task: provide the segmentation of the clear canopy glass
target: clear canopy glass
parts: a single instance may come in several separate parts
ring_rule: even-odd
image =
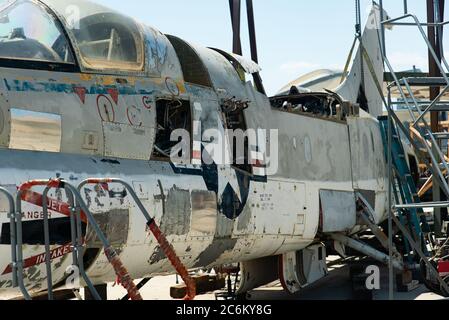
[[[32,1],[24,0],[17,0],[19,1],[9,2],[0,7],[0,57],[5,58],[27,60],[33,60],[64,63],[74,63],[69,44],[60,27],[51,14],[41,5]]]
[[[103,6],[97,4],[89,1],[79,0],[44,0],[42,1],[65,18],[65,23],[74,37],[75,45],[79,50],[82,61],[85,67],[95,69],[136,70],[143,70],[144,64],[144,43],[139,28],[134,20]]]

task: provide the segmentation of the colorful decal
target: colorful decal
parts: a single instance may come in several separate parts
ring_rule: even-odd
[[[180,94],[180,90],[177,83],[172,79],[172,78],[168,77],[165,79],[165,83],[168,90],[173,96],[179,96]]]
[[[152,71],[157,68],[160,74],[160,70],[161,72],[161,67],[165,64],[167,56],[168,51],[167,42],[164,35],[157,31],[149,27],[145,26],[145,39],[148,56],[148,60],[149,66]]]
[[[251,163],[253,167],[253,174],[257,176],[266,176],[266,167],[264,164],[264,154],[261,152],[255,151],[251,151]]]
[[[94,84],[88,87],[84,87],[80,84],[49,82],[35,82],[16,80],[3,79],[7,90],[13,92],[25,92],[48,93],[61,93],[72,94],[76,93],[75,88],[85,88],[86,94],[97,95],[106,95],[110,94],[110,89],[116,90],[119,95],[152,95],[156,92],[153,90],[148,90],[145,88],[137,89],[136,86],[126,85],[109,86]]]
[[[50,260],[54,260],[58,258],[62,257],[72,252],[73,251],[72,244],[67,244],[50,251]],[[25,269],[28,268],[42,264],[46,262],[46,253],[44,253],[25,259],[23,265]],[[10,263],[3,272],[2,275],[6,275],[7,274],[12,273],[12,266]]]
[[[141,115],[141,110],[134,106],[131,106],[127,108],[127,117],[130,124],[134,126],[142,126],[143,123]]]
[[[117,106],[118,103],[119,93],[117,89],[115,88],[109,88],[107,89],[106,89],[109,94]]]
[[[98,112],[102,121],[107,122],[114,122],[115,120],[115,112],[114,107],[112,103],[108,97],[104,95],[99,95],[97,98],[97,106]]]
[[[59,213],[66,216],[70,217],[71,213],[70,207],[68,203],[62,202],[52,198],[48,197],[47,204],[47,209]],[[43,196],[36,192],[27,190],[22,193],[22,201],[35,205],[39,207],[43,207]],[[87,223],[87,218],[84,212],[80,212],[81,222]]]
[[[142,102],[144,107],[149,110],[151,110],[153,106],[152,105],[153,101],[151,97],[147,96],[143,96],[142,98]]]
[[[74,86],[73,89],[75,93],[76,93],[83,104],[85,104],[85,100],[87,91],[87,89],[83,87]]]

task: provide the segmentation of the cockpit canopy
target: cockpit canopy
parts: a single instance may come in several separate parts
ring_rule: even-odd
[[[0,9],[0,58],[25,59],[61,63],[75,63],[69,43],[72,43],[78,54],[80,62],[85,69],[99,70],[112,69],[118,69],[128,71],[140,71],[144,69],[144,40],[136,22],[132,19],[103,6],[84,0],[18,0],[9,2]],[[66,31],[60,22],[65,25]]]
[[[32,1],[19,0],[6,3],[1,9],[0,16],[0,57],[4,58],[19,59],[25,59],[51,62],[70,63],[75,63],[66,39],[63,34],[62,29],[51,14],[40,5]]]
[[[0,63],[2,67],[7,67],[69,72],[122,75],[167,77],[182,80],[187,83],[212,88],[235,86],[235,95],[241,90],[241,86],[246,84],[246,74],[258,74],[260,67],[255,63],[217,49],[208,49],[195,46],[179,38],[163,34],[120,13],[103,6],[87,0],[0,0]],[[223,68],[227,68],[230,74],[235,73],[235,77],[223,77]]]
[[[134,20],[106,7],[88,1],[78,0],[44,0],[45,3],[63,17],[70,32],[74,38],[75,46],[79,49],[83,64],[93,69],[101,69],[118,68],[128,70],[142,70],[144,66],[144,55],[143,40],[139,28]]]

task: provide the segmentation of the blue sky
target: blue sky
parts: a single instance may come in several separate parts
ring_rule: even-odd
[[[269,94],[273,94],[288,82],[307,72],[320,68],[343,69],[354,37],[355,9],[354,0],[253,0],[254,2],[260,62],[263,80]],[[154,27],[164,33],[172,34],[204,46],[216,47],[231,51],[232,45],[232,36],[228,0],[94,0],[139,20]],[[397,27],[392,31],[387,32],[387,46],[390,59],[396,69],[411,69],[414,65],[427,71],[427,50],[417,30],[406,27]],[[415,13],[423,22],[426,17],[426,0],[408,0],[409,11]],[[395,17],[403,13],[403,0],[384,0],[384,6],[390,16]],[[246,14],[242,14],[242,40],[244,47],[244,55],[249,56],[246,18]],[[362,0],[363,25],[372,0]]]
[[[273,94],[289,81],[304,73],[320,68],[332,68],[343,69],[354,37],[355,9],[354,0],[254,0],[260,63],[263,69],[262,76],[268,93]],[[232,50],[232,36],[228,0],[196,0],[192,1],[178,0],[95,0],[98,2],[132,16],[158,29],[162,32],[176,35],[199,44],[228,50]],[[389,56],[396,69],[411,69],[415,63],[421,69],[427,69],[426,48],[417,30],[404,27],[398,27],[387,34]],[[395,17],[403,14],[402,0],[384,0],[384,6],[390,16]],[[409,11],[414,13],[424,21],[426,17],[425,0],[408,0]],[[247,34],[246,14],[242,14],[243,21],[242,28],[244,55],[250,56]],[[370,0],[362,0],[363,21],[365,21],[371,2]]]

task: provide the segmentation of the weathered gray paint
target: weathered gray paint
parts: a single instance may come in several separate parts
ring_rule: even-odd
[[[135,94],[120,95],[114,106],[116,112],[113,125],[99,117],[96,104],[99,94],[87,92],[85,104],[73,92],[6,90],[1,80],[0,89],[5,96],[0,101],[5,123],[10,123],[9,106],[33,111],[61,115],[62,125],[61,154],[9,150],[9,128],[5,124],[0,142],[4,150],[0,150],[0,184],[17,185],[29,179],[57,177],[76,183],[88,177],[119,177],[129,182],[140,181],[145,184],[144,204],[153,215],[188,267],[204,267],[218,262],[231,263],[299,250],[311,244],[317,235],[319,207],[319,189],[331,186],[336,190],[345,189],[348,195],[354,188],[376,191],[376,212],[380,221],[384,216],[385,164],[380,136],[375,119],[364,120],[360,117],[350,118],[348,123],[289,113],[271,109],[268,98],[256,92],[251,84],[243,82],[232,65],[223,55],[209,49],[193,46],[209,73],[213,88],[206,88],[184,82],[180,64],[173,47],[165,36],[149,27],[140,26],[145,40],[146,68],[142,72],[128,73],[120,70],[94,71],[81,66],[83,74],[60,73],[2,68],[3,80],[59,84],[70,88],[81,84],[87,88],[109,86],[120,89],[123,82],[128,84]],[[196,192],[208,192],[204,180],[200,175],[176,175],[169,163],[149,161],[155,134],[155,108],[144,108],[142,102],[144,97],[153,102],[159,99],[174,99],[166,84],[167,77],[179,87],[180,99],[201,105],[201,115],[194,115],[201,120],[203,131],[210,128],[224,130],[220,106],[224,99],[235,98],[250,101],[245,115],[248,128],[279,129],[281,162],[278,172],[265,183],[252,182],[250,186],[250,199],[242,215],[233,222],[217,212],[214,221],[211,198],[204,213],[197,202],[191,207]],[[133,205],[122,199],[121,204],[114,203],[110,209],[130,210],[128,242],[120,253],[125,263],[130,263],[130,272],[139,277],[161,272],[174,272],[146,228],[146,222]],[[105,256],[100,253],[88,272],[99,282],[114,278],[114,274]],[[369,163],[368,173],[359,172],[362,167],[351,166],[357,153],[371,161],[370,150],[374,150],[375,161]],[[133,106],[141,111],[142,126],[129,125],[125,110]],[[89,206],[111,206],[106,195],[91,193]],[[333,215],[347,219],[352,212],[349,204],[339,204],[333,208]],[[158,184],[159,179],[164,189],[166,210],[162,212],[162,199]],[[219,173],[233,173],[233,168],[218,166]],[[28,248],[27,255],[41,252],[41,247]],[[92,145],[86,145],[89,136],[95,141]],[[348,196],[346,201],[354,203],[355,199]],[[200,225],[207,215],[208,224]],[[113,128],[126,128],[119,133]],[[61,265],[60,273],[64,272],[65,265]],[[369,127],[372,135],[363,128]],[[56,1],[46,1],[56,6]],[[371,178],[377,178],[376,183],[371,182]]]
[[[163,214],[161,223],[160,227],[162,232],[166,234],[173,235],[184,235],[189,232],[190,224],[191,209],[190,194],[189,190],[181,190],[176,185],[171,188],[166,196],[165,211]]]
[[[280,152],[279,163],[279,169],[277,176],[285,178],[296,179],[311,181],[324,181],[343,182],[352,180],[348,129],[346,125],[326,120],[316,119],[312,121],[309,117],[283,112],[273,112],[271,126],[279,129],[279,148]]]
[[[230,238],[232,235],[234,227],[235,221],[236,220],[231,220],[226,217],[222,214],[220,214],[217,218],[216,234],[215,237],[219,239],[226,238]]]
[[[233,250],[237,243],[237,239],[225,239],[221,240],[216,240],[197,257],[194,267],[199,267],[210,266],[217,260],[218,260],[221,255],[229,251]]]
[[[251,226],[250,222],[251,222],[252,215],[251,208],[250,206],[246,206],[242,214],[239,216],[237,224],[237,230],[240,231],[249,231],[250,233],[250,230],[248,230],[249,226]]]
[[[379,180],[386,176],[384,149],[378,121],[371,118],[349,118],[348,120],[349,134],[351,138],[351,161],[355,187],[363,189],[358,183],[359,181],[372,179]]]
[[[129,210],[112,209],[106,213],[100,213],[94,214],[94,216],[101,229],[112,245],[118,247],[122,246],[126,244],[128,239],[129,223]],[[86,241],[90,247],[102,247],[102,243],[94,233],[91,229],[86,237]]]

